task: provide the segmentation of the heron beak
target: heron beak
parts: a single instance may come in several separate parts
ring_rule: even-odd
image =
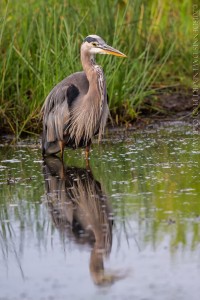
[[[126,55],[114,48],[110,46],[106,45],[102,46],[104,47],[101,47],[102,52],[100,53],[104,54],[108,54],[120,57],[127,57]]]

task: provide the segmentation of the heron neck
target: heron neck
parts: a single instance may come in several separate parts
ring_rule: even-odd
[[[90,102],[89,99],[99,107],[99,102],[104,104],[105,96],[105,92],[106,88],[105,83],[104,76],[102,68],[95,63],[95,56],[88,53],[81,53],[81,59],[83,67],[83,71],[84,70],[86,75],[89,82],[89,88],[87,94],[85,98],[85,101],[89,103]]]
[[[81,60],[83,68],[83,69],[85,72],[89,82],[93,81],[94,79],[94,68],[96,64],[95,61],[95,56],[91,54],[87,53],[88,54],[84,53],[81,53]]]

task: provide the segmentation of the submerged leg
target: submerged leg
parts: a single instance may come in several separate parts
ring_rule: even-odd
[[[61,153],[60,152],[60,157],[63,162],[64,148],[64,141],[58,141]]]

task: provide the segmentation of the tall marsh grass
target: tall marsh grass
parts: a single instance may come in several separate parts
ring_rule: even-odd
[[[0,127],[4,130],[19,136],[23,133],[39,133],[41,128],[40,119],[40,110],[46,96],[55,84],[71,73],[82,69],[79,56],[79,51],[82,40],[89,34],[98,34],[108,43],[126,54],[129,58],[123,59],[110,56],[97,57],[98,63],[102,65],[106,75],[109,97],[109,104],[112,115],[116,121],[132,120],[137,117],[148,96],[153,94],[159,89],[171,86],[189,86],[191,69],[190,65],[192,21],[191,11],[192,1],[152,0],[148,1],[108,0],[72,0],[29,0],[25,1],[19,0],[1,0],[0,5],[0,118]]]

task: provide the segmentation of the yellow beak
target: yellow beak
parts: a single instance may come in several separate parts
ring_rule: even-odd
[[[118,50],[110,46],[106,45],[102,46],[104,47],[98,47],[102,50],[102,54],[108,54],[120,57],[127,57],[127,56]]]

